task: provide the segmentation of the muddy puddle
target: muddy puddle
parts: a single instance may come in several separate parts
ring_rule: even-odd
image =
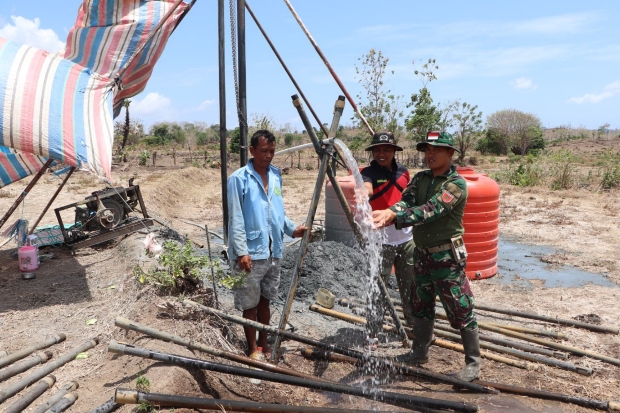
[[[560,253],[561,252],[549,247],[522,244],[509,240],[499,238],[498,276],[490,277],[489,281],[506,284],[511,284],[526,287],[542,286],[551,288],[560,287],[566,288],[583,286],[589,284],[611,287],[619,287],[618,285],[608,280],[604,274],[598,274],[585,271],[566,265],[556,263],[550,264],[544,260],[545,257]]]

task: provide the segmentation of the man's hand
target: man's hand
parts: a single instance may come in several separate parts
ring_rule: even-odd
[[[238,257],[238,264],[241,269],[247,272],[251,272],[252,268],[252,263],[250,255],[246,255]]]
[[[377,210],[372,212],[373,222],[375,228],[382,228],[391,225],[396,219],[396,213],[389,209],[383,210]]]
[[[302,237],[305,232],[308,228],[304,225],[300,225],[294,230],[293,234],[293,238],[295,238]]]

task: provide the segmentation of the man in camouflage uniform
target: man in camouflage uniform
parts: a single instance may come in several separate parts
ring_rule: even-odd
[[[438,295],[452,327],[460,330],[465,356],[465,366],[456,376],[463,380],[470,381],[478,378],[480,373],[480,352],[477,323],[473,312],[474,306],[473,295],[465,271],[465,259],[467,254],[462,240],[463,228],[462,221],[467,195],[466,182],[456,171],[450,160],[456,150],[451,134],[444,132],[429,132],[425,142],[418,143],[417,150],[423,152],[429,169],[416,174],[403,192],[401,200],[388,209],[373,212],[373,221],[378,228],[394,223],[397,229],[413,225],[413,236],[416,247],[414,253],[414,278],[412,290],[413,333],[414,339],[411,351],[402,360],[417,365],[429,362],[428,351],[432,341],[435,315],[435,296]]]

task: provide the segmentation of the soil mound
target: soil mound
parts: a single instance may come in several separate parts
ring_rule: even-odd
[[[367,289],[366,259],[360,251],[335,241],[328,241],[324,242],[309,243],[301,271],[295,297],[304,301],[313,302],[320,287],[326,288],[338,298],[344,298],[352,296],[361,298]],[[298,246],[286,248],[281,263],[282,277],[279,289],[279,298],[286,300],[299,249]]]

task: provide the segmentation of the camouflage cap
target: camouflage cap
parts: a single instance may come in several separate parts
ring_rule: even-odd
[[[460,154],[461,153],[459,149],[455,147],[454,140],[451,134],[446,132],[432,131],[427,133],[426,140],[422,142],[417,143],[416,148],[418,151],[425,152],[427,145],[439,146],[448,147],[453,149]]]
[[[370,151],[374,147],[382,145],[389,145],[394,147],[396,151],[403,151],[403,148],[396,144],[396,140],[393,134],[387,131],[380,131],[382,132],[375,133],[372,138],[371,145],[366,148],[366,151]]]

